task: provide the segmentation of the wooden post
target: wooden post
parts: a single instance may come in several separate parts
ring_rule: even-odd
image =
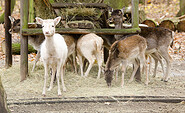
[[[139,0],[132,0],[132,27],[135,28],[139,28],[139,15],[138,10]],[[136,73],[135,77],[136,81],[140,82],[141,80],[140,67],[139,67]]]
[[[138,28],[139,26],[139,17],[138,10],[139,0],[132,0],[132,14],[131,12],[132,16],[132,27],[134,28]]]
[[[22,30],[25,29],[29,28],[28,27],[28,11],[29,7],[28,9],[29,0],[21,0],[20,7],[21,5],[21,11],[20,9],[21,17],[21,50],[20,54],[21,52],[20,63],[20,69],[21,81],[25,80],[28,74],[28,38],[27,36],[23,36],[22,34]]]
[[[5,26],[5,49],[6,47],[5,51],[6,49],[5,54],[6,57],[5,62],[5,67],[8,68],[12,66],[12,38],[10,32],[9,34],[9,30],[11,27],[11,23],[8,16],[12,15],[11,14],[11,0],[5,0],[5,14],[4,18]]]

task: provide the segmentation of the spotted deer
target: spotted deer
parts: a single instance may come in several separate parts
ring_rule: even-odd
[[[157,27],[148,27],[140,26],[141,30],[141,33],[138,34],[142,36],[146,39],[147,43],[146,55],[148,55],[152,56],[155,61],[155,67],[153,76],[155,77],[156,76],[156,72],[158,60],[160,62],[163,70],[164,70],[163,67],[162,58],[164,58],[167,64],[166,71],[162,80],[166,82],[167,81],[168,81],[171,65],[170,60],[171,62],[171,58],[168,52],[168,49],[170,45],[172,42],[174,33],[171,30],[163,28]],[[123,10],[113,10],[113,12],[111,14],[111,20],[112,18],[114,25],[115,23],[115,29],[120,29],[124,28],[123,23]],[[117,36],[115,36],[115,38],[119,39],[122,37],[119,35]]]
[[[67,45],[68,49],[68,58],[72,58],[73,63],[72,67],[74,68],[75,73],[77,73],[76,62],[76,49],[75,51],[76,45],[76,39],[75,41],[74,36],[70,35],[62,35]],[[35,50],[37,50],[37,54],[35,60],[32,70],[33,73],[34,70],[36,65],[40,58],[40,46],[43,42],[45,38],[44,35],[30,35],[29,37],[28,35],[28,40],[30,44],[34,47]],[[14,17],[10,16],[9,15],[9,19],[11,20],[11,26],[10,31],[9,29],[10,34],[15,33],[19,33],[20,31],[20,19],[15,19]],[[37,24],[28,24],[31,26],[36,27],[40,26]]]
[[[95,34],[94,33],[91,33],[87,34],[81,37],[77,40],[77,59],[78,57],[81,72],[81,76],[86,76],[84,77],[88,76],[89,73],[95,61],[95,59],[97,60],[99,71],[98,69],[98,74],[97,78],[100,78],[101,70],[101,66],[103,62],[103,39]],[[83,75],[83,66],[84,58],[88,59],[89,65],[85,73],[85,75]]]
[[[106,82],[108,86],[111,86],[111,82],[113,78],[113,72],[121,63],[122,65],[122,70],[121,68],[122,74],[122,78],[121,87],[123,87],[124,83],[124,77],[127,65],[130,63],[133,63],[134,65],[134,69],[132,73],[131,77],[129,81],[130,82],[132,81],[137,70],[140,64],[140,69],[144,68],[145,69],[146,81],[145,83],[148,84],[148,76],[146,68],[145,52],[147,47],[147,43],[145,39],[145,38],[141,37],[143,36],[135,35],[129,36],[131,35],[124,37],[124,39],[121,39],[117,41],[112,44],[110,49],[109,51],[109,55],[108,59],[106,63],[105,71],[104,73]]]

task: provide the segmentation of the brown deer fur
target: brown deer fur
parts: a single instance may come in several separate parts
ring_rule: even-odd
[[[137,35],[131,35],[133,36],[128,36],[125,38],[120,40],[113,43],[109,51],[109,55],[108,59],[106,63],[105,72],[105,79],[107,83],[108,86],[110,86],[113,78],[113,72],[115,68],[117,68],[118,65],[122,63],[123,66],[121,72],[122,70],[122,81],[121,85],[123,88],[124,82],[124,75],[127,65],[129,62],[133,62],[135,67],[130,80],[131,82],[133,78],[139,65],[139,63],[141,67],[146,66],[145,55],[145,51],[147,47],[146,39],[141,36]],[[148,79],[147,74],[145,71],[146,77],[146,84],[148,84]],[[144,69],[146,69],[145,67]]]

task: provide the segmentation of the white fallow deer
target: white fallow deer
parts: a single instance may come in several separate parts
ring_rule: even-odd
[[[37,23],[42,25],[42,29],[44,36],[45,34],[45,39],[43,43],[41,45],[41,60],[42,60],[44,65],[45,73],[44,85],[42,94],[45,95],[46,93],[46,86],[48,74],[49,68],[50,66],[52,70],[52,75],[49,90],[48,88],[49,92],[52,88],[53,86],[54,77],[56,71],[57,73],[56,75],[58,87],[58,95],[61,95],[60,82],[59,77],[61,77],[62,87],[63,85],[63,91],[66,91],[66,87],[65,87],[63,78],[64,72],[63,68],[67,58],[68,51],[66,43],[62,35],[55,33],[55,27],[60,21],[61,17],[58,17],[54,19],[48,19],[44,20],[38,17],[36,17],[36,19]]]
[[[100,78],[101,71],[101,67],[103,62],[103,39],[95,34],[94,33],[91,33],[87,34],[81,37],[77,40],[77,58],[78,58],[81,71],[81,76],[83,76],[83,66],[84,58],[88,59],[89,65],[86,71],[84,76],[87,77],[91,69],[93,64],[94,64],[95,60],[97,60],[98,66],[99,69],[97,78]]]
[[[146,80],[145,84],[147,85],[149,81],[146,67],[145,52],[147,47],[147,43],[145,39],[141,36],[137,35],[130,35],[132,36],[127,36],[120,40],[113,43],[109,51],[109,55],[108,59],[106,63],[105,71],[104,73],[106,82],[108,86],[111,86],[111,82],[113,79],[113,72],[122,62],[122,70],[121,68],[122,74],[122,78],[121,87],[123,87],[124,83],[124,77],[127,65],[131,62],[134,64],[134,69],[131,76],[130,81],[130,82],[132,81],[137,70],[140,64],[140,69],[144,68],[145,70]]]

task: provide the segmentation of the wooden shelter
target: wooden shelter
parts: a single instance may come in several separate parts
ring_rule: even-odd
[[[29,4],[29,0],[21,0],[21,33],[21,46],[20,71],[21,81],[25,80],[28,74],[28,35],[40,35],[42,34],[42,30],[39,28],[29,29],[28,26],[28,15],[29,10],[28,8]],[[136,33],[140,32],[138,15],[138,7],[139,1],[137,0],[132,0],[132,28],[127,29],[123,29],[119,30],[107,28],[97,29],[81,29],[63,28],[57,28],[56,31],[57,33],[66,34],[86,34],[90,33],[103,34],[109,35],[120,34],[125,34]],[[11,35],[6,37],[6,57],[6,65],[11,65],[12,60],[11,49]],[[8,30],[10,27],[8,16],[10,16],[10,7],[11,6],[7,5],[9,8],[7,6],[6,10],[7,14],[5,16],[5,25],[9,27],[5,27],[5,34],[9,34],[8,31]],[[63,7],[67,4],[52,4],[53,8],[56,8]],[[86,3],[85,5],[88,6],[98,7],[101,6],[102,8],[102,4],[98,4],[99,6],[96,4],[91,3],[91,4]],[[68,6],[71,6],[82,5],[84,4],[68,4]],[[6,2],[7,4],[11,3],[11,0],[6,0]]]

